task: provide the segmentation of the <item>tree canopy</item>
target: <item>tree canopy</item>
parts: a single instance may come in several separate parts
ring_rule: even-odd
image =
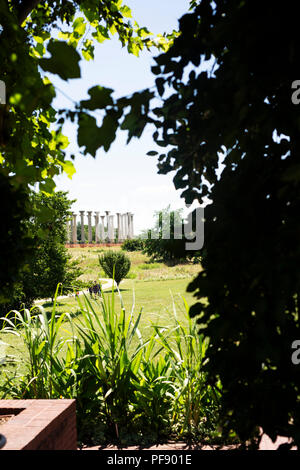
[[[65,80],[80,78],[80,61],[93,59],[95,44],[108,40],[115,34],[128,52],[138,56],[141,49],[154,47],[166,51],[176,34],[154,36],[146,27],[141,27],[133,20],[131,9],[119,0],[89,0],[42,2],[38,0],[0,0],[0,79],[6,86],[6,103],[0,103],[0,196],[5,206],[1,210],[10,216],[0,229],[0,239],[5,247],[1,252],[0,270],[4,278],[0,285],[8,288],[17,278],[19,269],[30,253],[30,234],[26,234],[23,222],[29,219],[32,213],[28,195],[37,187],[46,194],[51,194],[55,188],[54,177],[64,171],[71,177],[75,170],[73,163],[74,156],[68,157],[66,151],[69,141],[62,131],[63,125],[69,118],[78,124],[78,142],[83,154],[95,154],[97,149],[103,147],[107,150],[114,137],[117,125],[115,108],[111,110],[103,120],[102,130],[99,129],[92,114],[96,110],[101,111],[112,102],[111,96],[112,90],[99,85],[89,90],[90,99],[76,103],[74,110],[53,108],[52,103],[56,95],[56,90],[50,79],[53,74]]]
[[[191,314],[198,316],[202,332],[210,338],[207,367],[212,384],[220,377],[222,385],[222,425],[225,437],[234,429],[242,440],[251,439],[257,444],[260,428],[273,438],[279,435],[291,436],[300,445],[299,398],[299,370],[291,361],[292,341],[300,336],[298,304],[300,281],[299,215],[300,211],[299,134],[299,108],[292,101],[292,84],[299,75],[297,20],[291,8],[265,1],[203,1],[194,3],[192,12],[183,16],[180,21],[180,34],[170,49],[156,58],[157,65],[153,68],[161,95],[166,87],[171,90],[154,112],[159,121],[154,139],[164,149],[157,160],[160,174],[175,171],[174,183],[188,204],[197,198],[202,203],[208,195],[212,202],[205,210],[205,238],[203,252],[203,269],[189,287],[199,300],[191,309]],[[222,154],[224,169],[220,175],[219,167]],[[201,298],[207,298],[208,304],[202,303]]]
[[[30,205],[32,209],[32,216],[26,222],[26,233],[31,233],[30,242],[31,246],[30,255],[23,263],[22,269],[16,278],[13,286],[9,285],[4,291],[6,295],[0,305],[1,314],[6,314],[13,309],[21,309],[25,305],[27,309],[32,306],[34,300],[44,298],[54,298],[58,284],[61,284],[61,291],[66,293],[74,290],[73,283],[82,272],[78,267],[78,261],[72,260],[65,245],[67,240],[67,231],[66,226],[71,214],[70,210],[74,201],[68,199],[66,192],[58,191],[50,195],[46,195],[42,192],[37,193],[33,192],[30,196]]]

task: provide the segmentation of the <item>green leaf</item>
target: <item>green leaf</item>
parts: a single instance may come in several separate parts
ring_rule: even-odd
[[[99,147],[99,143],[98,132],[99,129],[97,125],[96,120],[94,117],[82,113],[79,118],[79,123],[77,138],[79,147],[85,147],[87,152],[94,156],[95,156],[96,152]]]
[[[138,43],[134,42],[135,41],[130,41],[128,44],[127,49],[129,53],[131,53],[137,57],[139,57],[139,53],[141,49],[141,47],[139,47]]]
[[[105,88],[100,86],[96,86],[91,88],[88,92],[91,98],[88,100],[84,100],[80,102],[82,107],[83,107],[90,110],[101,109],[105,108],[105,107],[113,104],[113,100],[111,97],[113,90],[109,88]]]
[[[59,75],[62,79],[67,80],[71,78],[80,78],[81,74],[79,65],[80,57],[79,53],[71,46],[66,43],[62,41],[51,41],[48,46],[47,50],[51,53],[52,57],[50,58],[44,58],[39,60],[39,64],[43,70],[51,73]]]
[[[81,36],[85,33],[86,25],[85,21],[84,23],[84,18],[80,17],[79,18],[75,18],[77,19],[73,22],[73,30]]]
[[[101,43],[110,38],[109,33],[109,29],[101,25],[98,25],[97,27],[97,31],[91,34],[99,43]]]
[[[88,61],[92,59],[94,59],[94,46],[92,40],[88,39],[84,42],[84,43],[83,47],[81,52],[82,52],[83,57]]]
[[[62,167],[64,171],[71,180],[73,175],[76,171],[75,168],[72,162],[70,161],[66,161],[62,163]]]
[[[165,81],[164,79],[160,77],[161,78],[157,78],[155,81],[159,95],[162,96],[164,93],[164,85]]]
[[[40,191],[41,191],[46,194],[52,194],[55,187],[56,187],[55,183],[52,179],[48,178],[46,180],[40,183]]]
[[[124,5],[124,6],[120,8],[120,11],[124,17],[131,18],[132,18],[132,15],[131,10],[128,6]]]

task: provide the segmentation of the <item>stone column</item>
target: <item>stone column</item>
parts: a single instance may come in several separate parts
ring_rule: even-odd
[[[126,233],[126,238],[128,239],[130,238],[129,233],[129,219],[128,214],[130,213],[125,213],[125,217]]]
[[[99,216],[101,217],[101,224],[100,237],[102,242],[106,241],[105,240],[105,231],[104,226],[105,228],[105,221],[104,223],[105,216],[103,215]]]
[[[114,241],[114,215],[109,215],[108,218],[108,241],[109,243],[113,243]]]
[[[109,217],[110,211],[105,211],[106,217],[106,221],[107,233],[106,238],[109,243]]]
[[[89,211],[87,212],[88,216],[88,243],[92,243],[92,223],[91,219],[92,215],[92,211]]]
[[[72,235],[72,241],[75,245],[77,242],[77,221],[76,223],[77,214],[73,213],[72,214],[73,218]]]
[[[127,216],[128,232],[128,238],[131,239],[132,237],[131,219],[131,213],[129,212],[127,212]]]
[[[123,241],[122,229],[121,218],[121,214],[119,213],[115,214],[117,215],[117,221],[118,237],[118,242]]]
[[[85,211],[80,211],[81,225],[81,243],[85,243],[85,238],[84,221],[84,215]]]
[[[135,214],[131,213],[129,214],[130,224],[130,238],[132,238],[133,240],[134,236],[134,232],[133,219],[133,215]]]
[[[95,216],[94,214],[95,220],[95,242],[98,243],[99,243],[100,239],[99,224],[99,212],[95,212]]]
[[[101,241],[104,242],[105,240],[105,217],[106,216],[102,215],[99,217],[101,218],[100,235]]]
[[[122,237],[122,241],[124,241],[126,237],[125,236],[125,227],[124,218],[124,214],[120,214],[120,221],[121,231]]]
[[[123,213],[125,214],[122,214],[123,224],[123,231],[124,239],[127,239],[128,237],[128,222],[127,213]]]

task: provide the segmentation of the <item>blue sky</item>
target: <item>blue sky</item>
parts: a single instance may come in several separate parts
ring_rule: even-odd
[[[98,210],[102,213],[108,209],[112,213],[129,211],[134,213],[134,225],[136,233],[153,225],[153,212],[170,204],[172,209],[181,208],[188,212],[179,192],[175,190],[172,180],[173,174],[157,175],[157,159],[145,154],[154,147],[152,140],[152,129],[146,129],[140,139],[134,139],[126,146],[126,132],[119,132],[117,138],[107,153],[102,150],[98,151],[95,159],[81,155],[77,148],[76,127],[69,123],[64,126],[64,133],[68,136],[70,143],[69,150],[76,155],[75,163],[76,173],[71,180],[64,176],[56,177],[57,189],[68,191],[71,199],[78,199],[73,206],[73,211],[86,210]],[[63,92],[75,101],[88,98],[87,90],[94,85],[106,86],[115,90],[114,97],[128,95],[135,91],[153,86],[155,78],[150,69],[157,51],[141,53],[139,58],[129,54],[116,39],[96,45],[94,62],[81,62],[81,79],[65,81],[56,78],[57,93],[55,107],[68,107],[72,105]],[[147,26],[154,34],[172,31],[178,27],[178,19],[188,11],[189,0],[128,0],[123,2],[132,9],[134,18],[142,26]]]

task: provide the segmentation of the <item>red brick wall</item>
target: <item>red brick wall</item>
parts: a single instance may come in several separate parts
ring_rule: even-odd
[[[1,450],[77,450],[76,411],[76,404],[75,400],[63,400],[0,400],[0,414],[13,414],[18,413],[12,418],[0,427],[0,431],[5,437],[7,442]]]

